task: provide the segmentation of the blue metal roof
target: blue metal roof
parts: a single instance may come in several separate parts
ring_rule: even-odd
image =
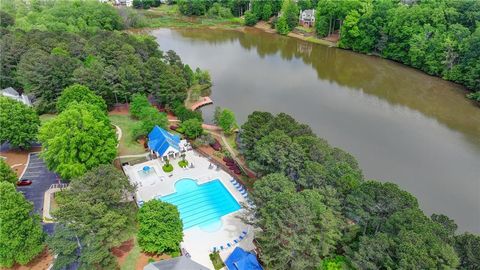
[[[228,270],[263,270],[255,255],[249,252],[247,252],[241,248],[240,247],[236,247],[235,249],[229,256],[225,262],[225,266],[226,265]]]
[[[179,145],[180,141],[180,137],[172,134],[168,132],[164,129],[156,125],[148,135],[148,147],[163,156],[168,148],[170,146],[180,152],[180,147]]]

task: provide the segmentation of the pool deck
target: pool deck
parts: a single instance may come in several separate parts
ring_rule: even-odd
[[[146,202],[158,196],[164,196],[175,192],[175,183],[179,180],[187,178],[196,180],[199,185],[216,179],[220,180],[225,187],[230,193],[240,204],[247,203],[245,199],[230,181],[233,177],[229,174],[221,169],[216,169],[216,165],[212,164],[213,169],[209,169],[210,161],[193,150],[186,153],[186,160],[190,163],[194,163],[194,168],[183,169],[179,167],[178,162],[182,158],[172,159],[169,163],[173,165],[174,169],[171,173],[166,173],[161,169],[165,163],[157,159],[134,165],[126,165],[123,168],[130,181],[137,186],[136,196],[138,201],[140,200]],[[250,226],[245,224],[239,217],[243,209],[237,211],[221,217],[222,226],[217,231],[207,231],[197,226],[184,230],[184,238],[181,245],[191,256],[193,260],[211,269],[214,269],[209,257],[210,251],[213,247],[218,247],[223,246],[227,249],[220,252],[220,256],[225,260],[237,245],[246,250],[253,250],[253,230]],[[246,237],[237,244],[234,244],[234,239],[238,239],[243,231],[247,231]],[[146,165],[155,169],[147,175],[143,175],[143,169]],[[227,243],[233,244],[231,248],[227,248]]]

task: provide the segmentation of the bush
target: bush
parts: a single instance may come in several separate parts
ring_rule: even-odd
[[[178,165],[182,168],[184,168],[188,166],[188,161],[186,160],[182,160],[178,162]]]
[[[131,101],[129,109],[130,113],[133,117],[139,118],[142,110],[143,109],[146,107],[150,107],[151,106],[146,96],[142,94],[134,94],[132,97],[132,101]]]
[[[249,11],[246,11],[244,17],[245,15],[245,25],[250,26],[254,26],[257,22],[258,20],[256,16],[253,12]]]
[[[214,3],[210,9],[208,11],[207,15],[212,18],[232,18],[233,16],[230,9],[225,7],[223,7],[218,3]]]
[[[163,171],[167,173],[172,172],[174,168],[173,169],[173,165],[169,164],[166,164],[162,166]]]
[[[216,252],[212,252],[214,253],[209,254],[210,260],[211,260],[213,265],[214,265],[214,269],[217,270],[221,269],[226,265],[223,262],[223,261],[220,256],[218,251]]]
[[[183,122],[184,121],[192,119],[197,119],[201,122],[203,122],[203,119],[201,113],[197,111],[193,111],[186,108],[182,103],[178,103],[174,108],[174,113],[178,118],[180,120]]]

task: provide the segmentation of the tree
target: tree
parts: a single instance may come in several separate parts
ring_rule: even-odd
[[[202,123],[197,119],[193,118],[182,122],[180,128],[187,137],[191,139],[195,139],[203,133]]]
[[[3,158],[0,158],[0,182],[6,182],[14,184],[16,184],[18,178],[16,174],[4,160]]]
[[[340,221],[334,213],[322,203],[322,197],[317,191],[311,190],[306,190],[300,193],[290,192],[273,192],[269,194],[272,197],[266,201],[265,205],[257,206],[257,225],[262,229],[256,236],[259,246],[262,250],[260,257],[268,269],[313,269],[319,265],[321,257],[330,254],[340,237]]]
[[[480,236],[469,233],[465,233],[455,237],[455,249],[460,259],[460,264],[459,269],[471,270],[480,268],[480,253],[477,251],[480,250]]]
[[[12,147],[29,148],[31,143],[36,141],[37,134],[40,123],[39,118],[35,110],[22,103],[9,98],[8,97],[0,96],[0,145],[8,141]]]
[[[0,11],[0,16],[1,20],[0,23],[0,27],[7,27],[15,24],[15,20],[13,16],[12,17],[9,13],[2,11]]]
[[[167,128],[169,122],[166,113],[161,113],[154,107],[150,105],[141,109],[139,117],[140,121],[136,127],[135,127],[133,132],[135,137],[139,138],[138,137],[146,135],[157,125],[165,129]]]
[[[268,203],[278,194],[282,192],[292,193],[296,191],[294,183],[284,175],[279,173],[273,173],[265,176],[260,179],[254,183],[254,188],[252,192],[252,197],[255,203],[258,207],[262,207]]]
[[[141,207],[138,213],[139,230],[137,236],[139,245],[144,252],[158,254],[166,253],[171,254],[178,254],[180,249],[180,243],[183,239],[183,225],[177,207],[171,204],[157,200],[150,200]]]
[[[193,15],[197,16],[204,15],[206,11],[206,1],[202,0],[180,0],[176,2],[178,3],[179,9],[182,14],[190,16]]]
[[[247,120],[241,127],[239,136],[241,141],[240,146],[243,152],[248,159],[251,159],[253,156],[253,150],[257,141],[263,136],[267,135],[264,134],[262,128],[270,122],[274,118],[272,114],[265,112],[255,111],[249,115]]]
[[[346,214],[348,218],[353,220],[363,228],[363,234],[377,233],[380,230],[390,216],[401,210],[408,209],[414,209],[418,208],[418,203],[416,198],[406,191],[400,189],[397,184],[389,183],[382,183],[375,181],[367,181],[355,188],[347,198]]]
[[[116,135],[105,113],[93,105],[84,103],[78,103],[74,102],[55,118],[43,125],[39,133],[39,139],[44,147],[42,155],[49,169],[59,173],[62,178],[69,179],[81,175],[90,169],[102,164],[109,164],[115,157],[117,152],[116,147],[117,144]]]
[[[230,133],[235,126],[236,126],[236,122],[234,113],[231,110],[227,109],[222,109],[215,121],[223,130],[226,133]]]
[[[141,94],[137,93],[132,96],[132,100],[129,105],[129,110],[130,114],[134,117],[139,118],[141,113],[144,108],[151,107],[151,105],[147,97],[143,94]]]
[[[148,59],[145,65],[147,69],[145,76],[146,86],[149,92],[151,92],[162,104],[171,105],[178,101],[183,102],[187,95],[187,82],[184,77],[183,69],[175,65],[168,65],[159,58],[153,57]]]
[[[299,10],[297,5],[295,1],[291,0],[284,0],[282,4],[282,8],[281,11],[282,15],[279,17],[284,17],[288,26],[288,31],[290,31],[297,26],[298,22]]]
[[[302,164],[304,154],[300,146],[294,142],[291,141],[293,140],[282,131],[278,130],[274,130],[269,134],[258,141],[255,146],[253,156],[255,158],[248,162],[252,169],[258,172],[265,174],[276,172],[281,172],[293,179],[298,178],[298,174]]]
[[[69,104],[75,101],[79,103],[84,102],[98,107],[102,112],[107,112],[107,106],[104,100],[99,96],[98,96],[91,90],[87,87],[79,84],[74,84],[64,89],[62,93],[58,99],[56,104],[57,112],[61,113],[63,111],[67,108]]]
[[[253,26],[257,23],[258,19],[254,13],[250,11],[246,11],[244,15],[245,21],[245,25],[249,26]]]
[[[21,193],[17,192],[14,185],[10,183],[1,181],[0,186],[0,217],[0,266],[10,268],[16,263],[23,265],[27,264],[43,250],[43,243],[44,235],[40,223],[40,219],[38,215],[32,213],[33,209],[33,205],[25,199]]]
[[[284,16],[280,16],[280,17],[277,22],[276,27],[277,32],[282,35],[287,35],[290,31],[289,27],[288,26],[286,18]]]
[[[458,265],[458,258],[453,248],[444,240],[447,233],[442,226],[434,222],[427,217],[418,209],[404,209],[393,214],[387,221],[381,232],[377,233],[372,236],[361,236],[358,245],[352,250],[347,250],[347,254],[351,261],[354,267],[362,269],[387,269],[391,268],[408,269],[455,269]]]
[[[52,213],[60,228],[48,242],[52,250],[63,250],[57,253],[58,257],[55,263],[57,269],[70,264],[74,261],[78,261],[81,269],[113,269],[117,267],[115,259],[109,250],[129,238],[135,227],[135,208],[126,198],[132,194],[135,190],[126,177],[112,165],[100,165],[80,177],[72,179],[69,189],[62,191],[58,197],[59,208]],[[78,240],[81,250],[78,258],[75,247]]]

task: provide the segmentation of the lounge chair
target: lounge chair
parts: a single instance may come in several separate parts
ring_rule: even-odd
[[[242,231],[243,235],[246,235],[247,233],[247,231]]]
[[[235,239],[234,238],[234,243],[237,244],[239,243],[239,240]]]
[[[225,249],[223,245],[221,247],[220,245],[220,250],[224,251],[223,250]]]
[[[242,236],[241,234],[239,237],[240,240],[243,240],[244,238],[243,234]]]
[[[228,243],[227,242],[227,246],[228,248],[232,247],[232,244]]]

